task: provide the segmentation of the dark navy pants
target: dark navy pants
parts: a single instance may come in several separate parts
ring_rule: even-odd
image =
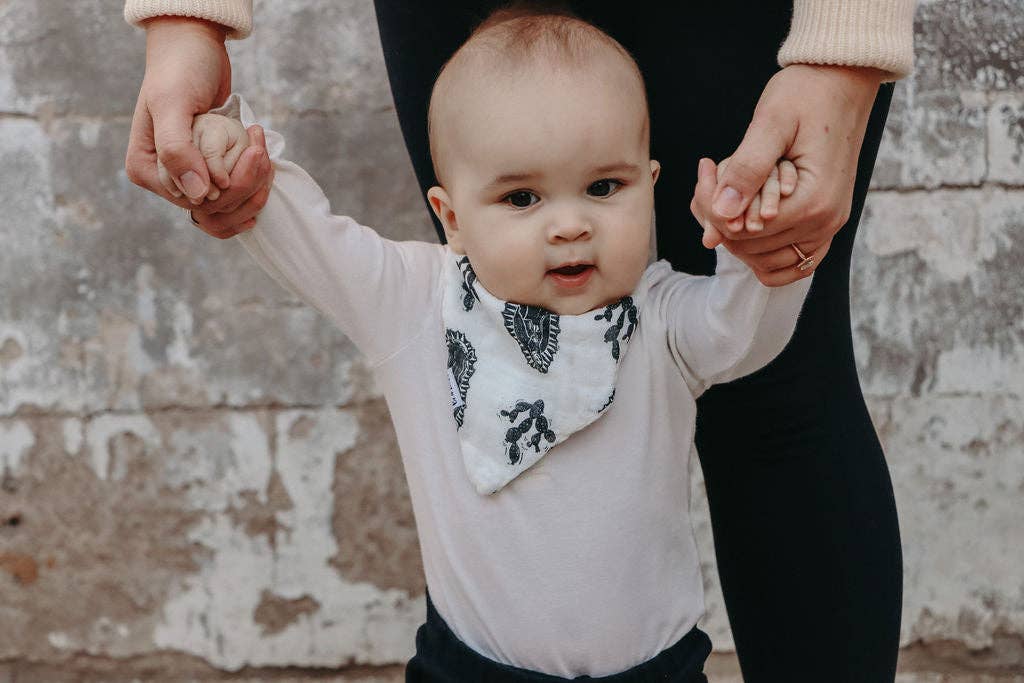
[[[771,364],[746,378],[713,387],[698,400],[696,441],[709,501],[717,567],[745,683],[803,681],[849,683],[894,681],[898,650],[902,591],[902,557],[893,491],[886,463],[862,396],[854,361],[850,319],[850,256],[894,87],[886,83],[878,92],[861,149],[850,215],[818,269],[790,345]],[[789,32],[791,0],[693,0],[688,2],[576,0],[567,3],[578,15],[604,29],[634,55],[645,77],[650,101],[653,158],[662,164],[655,194],[658,253],[679,270],[699,274],[714,272],[714,253],[701,246],[701,229],[689,211],[700,156],[719,160],[733,153],[742,139],[764,86],[777,70],[776,53]],[[383,51],[402,133],[423,193],[434,183],[426,127],[429,93],[440,67],[498,2],[491,0],[375,0]],[[690,444],[679,444],[679,456],[684,457]],[[444,237],[424,197],[424,207]],[[681,506],[689,492],[679,491]]]
[[[706,683],[707,679],[702,672],[704,662],[712,650],[709,636],[695,627],[677,642],[651,659],[623,672],[613,675],[598,677],[582,676],[571,679],[535,672],[499,663],[478,654],[457,638],[437,612],[428,594],[426,622],[418,629],[416,636],[416,653],[406,666],[406,683],[559,683],[567,681],[589,681],[597,683]]]

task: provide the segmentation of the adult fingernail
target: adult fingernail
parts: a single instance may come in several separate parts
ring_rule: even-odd
[[[713,209],[719,214],[728,218],[732,218],[739,214],[741,210],[741,197],[740,193],[730,186],[726,186],[713,205]]]
[[[180,179],[181,184],[184,189],[186,194],[191,198],[202,197],[205,193],[205,187],[200,177],[195,172],[190,170],[182,175]]]

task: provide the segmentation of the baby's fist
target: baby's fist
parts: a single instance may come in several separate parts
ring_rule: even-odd
[[[205,159],[212,182],[206,199],[215,200],[221,195],[218,186],[225,189],[229,186],[229,176],[242,153],[249,144],[247,131],[242,123],[236,119],[222,115],[208,113],[195,116],[192,130],[193,142]]]

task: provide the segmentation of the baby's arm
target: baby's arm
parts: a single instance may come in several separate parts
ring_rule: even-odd
[[[777,164],[764,184],[759,191],[753,198],[745,214],[745,229],[752,232],[764,231],[764,220],[769,220],[777,216],[780,199],[789,196],[795,191],[798,175],[795,165],[787,159],[782,159]],[[726,157],[717,165],[717,181],[721,180],[731,157]]]
[[[427,321],[439,279],[442,257],[441,246],[423,242],[387,240],[348,216],[332,214],[329,200],[316,182],[298,165],[281,157],[285,145],[282,135],[264,126],[267,150],[275,171],[269,197],[257,217],[255,226],[235,237],[263,269],[282,286],[330,318],[374,364],[396,352],[418,333]],[[223,105],[195,121],[198,131],[215,155],[229,151],[238,134],[257,122],[247,103],[235,93]],[[233,163],[231,153],[223,154],[226,167]]]
[[[667,274],[652,298],[657,312],[666,322],[669,351],[695,398],[713,384],[728,382],[753,372],[768,364],[785,348],[793,334],[798,316],[812,281],[812,275],[780,287],[769,287],[762,284],[748,267],[720,244],[716,249],[717,267],[714,276],[697,276],[673,271]],[[671,266],[663,262],[656,265],[668,271]]]

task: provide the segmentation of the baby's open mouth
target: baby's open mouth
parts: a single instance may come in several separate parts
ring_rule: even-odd
[[[577,275],[593,267],[591,264],[578,264],[577,265],[565,266],[552,270],[549,272],[570,276]]]

